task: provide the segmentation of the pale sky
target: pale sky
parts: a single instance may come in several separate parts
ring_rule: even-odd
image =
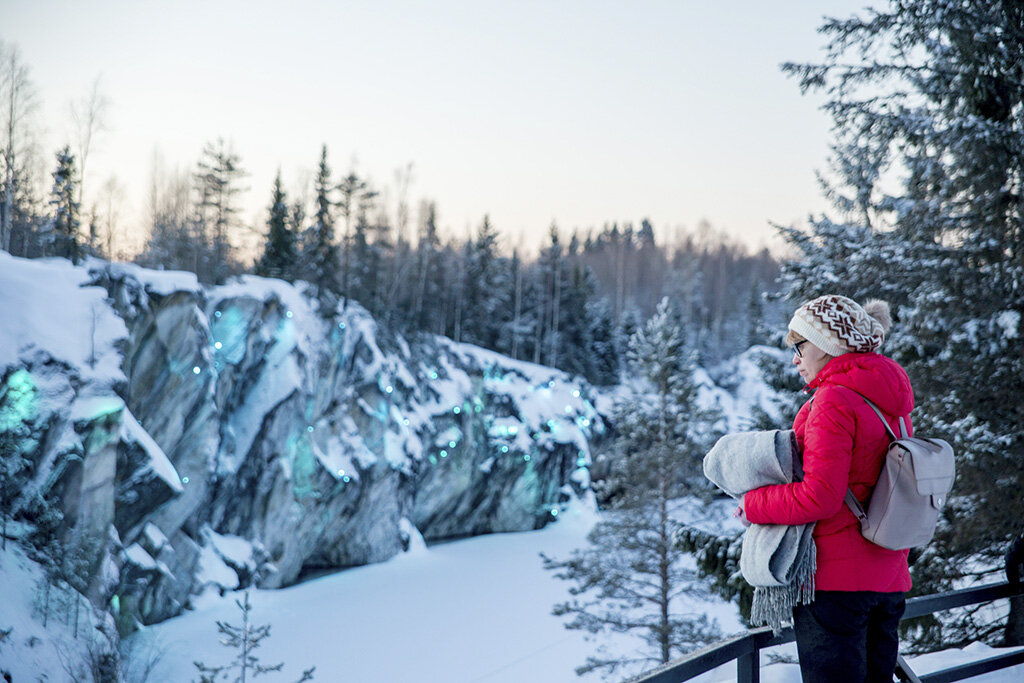
[[[462,236],[488,213],[507,247],[522,243],[532,252],[555,221],[564,233],[650,217],[661,239],[680,226],[693,230],[702,219],[755,247],[775,243],[769,222],[804,223],[808,215],[827,209],[813,173],[825,170],[830,123],[816,95],[801,96],[796,82],[779,71],[780,62],[817,59],[823,40],[816,32],[824,12],[844,17],[871,3],[867,0],[599,1],[315,1],[263,2],[252,0],[0,0],[0,40],[18,47],[39,94],[47,170],[52,170],[54,150],[73,139],[69,103],[85,97],[97,77],[110,102],[108,131],[94,142],[85,179],[87,200],[113,174],[126,188],[126,221],[141,221],[154,150],[172,167],[187,168],[197,160],[204,143],[222,137],[233,145],[248,172],[244,219],[263,224],[277,168],[292,194],[312,174],[325,142],[336,178],[353,166],[380,188],[393,185],[396,170],[413,164],[409,200],[414,210],[424,196],[437,201],[441,226]]]

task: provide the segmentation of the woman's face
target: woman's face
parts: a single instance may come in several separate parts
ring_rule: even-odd
[[[793,345],[794,351],[794,356],[793,361],[797,368],[800,375],[805,383],[810,383],[830,359],[822,350],[805,339]]]

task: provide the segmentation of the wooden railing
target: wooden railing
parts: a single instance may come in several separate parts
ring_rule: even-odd
[[[629,683],[681,683],[729,662],[736,661],[736,679],[738,683],[760,683],[760,650],[795,641],[792,627],[787,627],[774,636],[770,628],[764,627],[719,642],[630,680]],[[944,610],[1024,595],[1024,583],[1006,581],[977,587],[917,597],[909,599],[903,619],[911,619]],[[951,683],[1024,662],[1024,649],[917,677],[901,660],[896,675],[900,680],[927,683]]]

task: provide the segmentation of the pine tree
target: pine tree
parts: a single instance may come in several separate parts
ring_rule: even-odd
[[[52,175],[53,181],[50,197],[51,217],[47,240],[54,255],[69,259],[74,263],[78,263],[83,254],[81,239],[79,232],[80,223],[75,159],[67,145],[57,153],[57,165]]]
[[[269,210],[268,225],[269,229],[264,252],[254,269],[257,275],[293,281],[297,265],[297,236],[289,224],[290,218],[286,195],[282,187],[280,170],[275,179],[272,201]]]
[[[1021,531],[1024,503],[1019,493],[1024,483],[1024,328],[1024,200],[1024,5],[998,0],[892,2],[887,9],[848,19],[827,21],[821,30],[830,40],[823,64],[785,65],[805,89],[824,90],[835,125],[833,152],[836,181],[826,189],[841,217],[816,219],[809,233],[788,229],[783,233],[803,258],[787,265],[785,273],[793,299],[822,293],[821,286],[860,299],[877,296],[893,302],[898,322],[886,350],[907,367],[919,401],[914,414],[917,430],[950,439],[959,455],[958,473],[945,524],[914,569],[916,589],[926,591],[953,584],[978,567],[998,569],[1008,543]],[[995,641],[999,631],[991,610],[957,613],[942,632],[925,632],[925,644],[941,637],[947,642]]]
[[[683,525],[673,516],[676,500],[695,491],[710,417],[695,408],[692,357],[683,347],[682,335],[665,299],[651,319],[629,341],[629,361],[648,389],[617,406],[615,422],[620,434],[614,471],[614,506],[590,533],[588,548],[575,551],[568,561],[543,557],[546,568],[574,584],[570,592],[575,598],[555,606],[554,614],[572,617],[565,628],[598,634],[606,632],[631,633],[643,643],[634,654],[626,655],[601,651],[576,670],[580,674],[596,670],[617,677],[660,664],[709,642],[719,634],[706,615],[679,613],[679,599],[684,595],[692,597],[705,591],[687,562],[689,555],[675,543]]]

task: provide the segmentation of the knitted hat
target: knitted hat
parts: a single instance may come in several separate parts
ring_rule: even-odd
[[[872,299],[863,306],[848,298],[838,295],[826,295],[805,303],[798,308],[789,324],[789,329],[800,335],[832,357],[851,352],[874,352],[880,347],[891,324],[888,303]]]

